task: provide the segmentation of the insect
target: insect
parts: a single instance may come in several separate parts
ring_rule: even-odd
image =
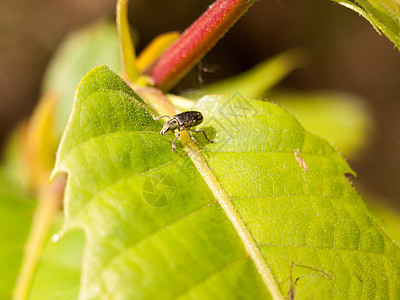
[[[156,120],[166,117],[168,118],[168,121],[164,124],[160,133],[161,135],[165,135],[169,130],[174,131],[175,129],[179,129],[174,132],[176,137],[172,143],[172,151],[175,151],[176,146],[175,145],[175,141],[179,138],[180,134],[179,131],[185,130],[189,135],[195,144],[196,141],[193,136],[189,132],[189,130],[193,132],[203,132],[204,136],[209,142],[213,143],[207,136],[203,130],[199,129],[190,129],[190,128],[198,125],[203,122],[203,116],[200,112],[196,111],[186,111],[176,115],[171,118],[167,115],[165,115],[154,118]]]

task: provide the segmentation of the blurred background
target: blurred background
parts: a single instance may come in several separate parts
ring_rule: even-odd
[[[280,85],[280,89],[302,91],[334,90],[349,92],[360,96],[373,121],[367,144],[347,161],[359,176],[352,180],[365,199],[369,198],[385,202],[400,211],[400,166],[399,162],[400,144],[400,53],[386,37],[378,35],[369,23],[355,13],[328,0],[307,0],[299,1],[277,0],[272,1],[260,0],[246,14],[201,62],[210,72],[203,73],[202,80],[208,83],[240,73],[275,55],[292,48],[302,48],[310,55],[306,65],[290,74]],[[7,135],[16,125],[30,115],[41,94],[41,84],[47,66],[58,47],[67,34],[100,18],[114,21],[116,0],[18,0],[0,0],[0,146],[4,143]],[[129,4],[130,22],[136,33],[138,53],[159,33],[175,30],[182,31],[196,19],[213,2],[209,0],[188,1],[184,0],[131,0]],[[184,89],[202,87],[196,69],[184,79],[174,91],[179,92]]]

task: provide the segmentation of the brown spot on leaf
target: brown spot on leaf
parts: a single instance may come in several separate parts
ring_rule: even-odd
[[[294,154],[295,156],[295,158],[298,163],[303,170],[304,172],[308,171],[308,166],[304,159],[300,154],[299,150],[296,150]]]

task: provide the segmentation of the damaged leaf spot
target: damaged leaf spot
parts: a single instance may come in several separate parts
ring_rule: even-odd
[[[308,171],[308,166],[304,159],[300,154],[299,150],[296,150],[294,154],[295,156],[295,158],[298,163],[303,170],[304,172]]]

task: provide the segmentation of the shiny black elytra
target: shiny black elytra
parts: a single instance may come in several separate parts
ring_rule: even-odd
[[[204,131],[200,129],[190,129],[190,128],[198,125],[203,122],[203,116],[200,112],[196,111],[186,111],[176,115],[171,118],[167,115],[165,115],[154,118],[156,120],[166,117],[168,118],[168,121],[164,124],[160,133],[161,135],[165,135],[169,130],[173,131],[177,128],[179,130],[174,132],[176,137],[172,143],[172,151],[175,151],[176,145],[175,147],[175,142],[180,135],[179,131],[185,130],[189,135],[195,144],[196,141],[189,132],[188,130],[195,132],[203,132],[204,136],[209,142],[213,143],[213,141],[209,140]]]

